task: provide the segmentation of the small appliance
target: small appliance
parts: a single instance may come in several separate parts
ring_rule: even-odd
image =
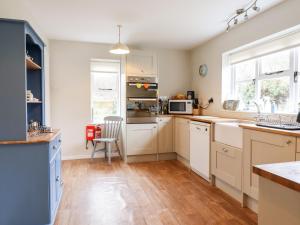
[[[169,100],[168,109],[169,107],[169,114],[193,114],[193,100]]]

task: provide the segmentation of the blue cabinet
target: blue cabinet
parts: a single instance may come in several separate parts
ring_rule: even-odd
[[[28,22],[20,20],[0,19],[0,47],[1,51],[0,60],[0,101],[1,105],[0,116],[0,141],[13,140],[26,140],[27,136],[28,124],[31,121],[36,121],[42,124],[45,124],[45,110],[44,65],[44,43],[33,29]],[[35,98],[40,101],[27,101],[26,90],[30,90]]]
[[[53,225],[62,193],[61,166],[61,137],[59,132],[49,135],[52,138],[48,139],[46,135],[44,140],[36,141],[31,141],[27,134],[29,121],[36,121],[43,125],[45,124],[44,51],[44,43],[33,29],[28,22],[20,20],[0,19],[0,47],[1,51],[0,60],[0,101],[1,105],[0,116],[0,225]],[[26,91],[30,90],[33,95],[38,101],[31,98],[27,99]]]
[[[50,142],[19,144],[0,144],[0,180],[0,225],[51,225],[54,223],[56,214],[62,194],[61,161],[61,149],[60,144],[61,136],[57,133],[55,138]]]
[[[61,136],[59,135],[55,140],[51,142],[50,147],[49,153],[50,157],[50,193],[51,217],[51,221],[54,223],[55,218],[56,214],[60,201],[62,195],[62,191],[63,183],[61,175],[61,145],[60,147],[61,140]]]

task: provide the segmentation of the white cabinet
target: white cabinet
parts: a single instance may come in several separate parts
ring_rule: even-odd
[[[190,141],[189,132],[190,134],[189,127],[189,122],[191,122],[187,119],[179,118],[175,118],[175,150],[178,155],[188,160],[190,159]]]
[[[157,152],[157,133],[158,131],[157,124],[127,124],[127,155],[139,155],[152,154],[156,154]]]
[[[143,51],[139,51],[135,50],[126,56],[126,74],[132,76],[156,76],[158,73],[157,59],[156,55],[152,52]]]
[[[258,189],[259,185],[258,181],[258,177],[255,173],[254,175],[252,166],[261,164],[276,163],[282,162],[295,161],[296,157],[296,138],[288,136],[270,133],[256,131],[245,129],[243,134],[244,138],[243,161],[244,166],[243,173],[243,184],[244,192],[248,195],[257,200],[258,200],[259,193]]]
[[[173,152],[173,118],[171,117],[163,117],[158,119],[158,152],[161,153],[168,153]]]
[[[230,146],[217,142],[212,142],[212,148],[211,146],[212,151],[211,162],[212,174],[216,177],[222,180],[228,184],[229,184],[239,190],[243,189],[242,188],[242,149],[237,148]]]

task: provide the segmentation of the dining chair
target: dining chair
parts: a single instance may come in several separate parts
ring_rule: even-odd
[[[118,145],[119,135],[121,128],[122,121],[122,117],[116,116],[109,116],[104,118],[104,124],[103,131],[101,134],[101,138],[97,138],[93,140],[94,142],[94,148],[91,157],[93,159],[95,155],[96,152],[103,151],[105,152],[105,158],[106,158],[108,154],[108,163],[111,164],[111,159],[112,145],[114,142],[116,146],[120,156],[122,158],[120,150]],[[99,144],[100,143],[104,143],[104,148],[100,149],[97,149],[97,144]]]

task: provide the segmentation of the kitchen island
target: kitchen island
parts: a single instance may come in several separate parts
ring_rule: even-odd
[[[261,165],[253,167],[253,172],[259,175],[259,201],[258,224],[261,225],[299,225],[300,223],[300,160],[295,162],[291,162]]]

